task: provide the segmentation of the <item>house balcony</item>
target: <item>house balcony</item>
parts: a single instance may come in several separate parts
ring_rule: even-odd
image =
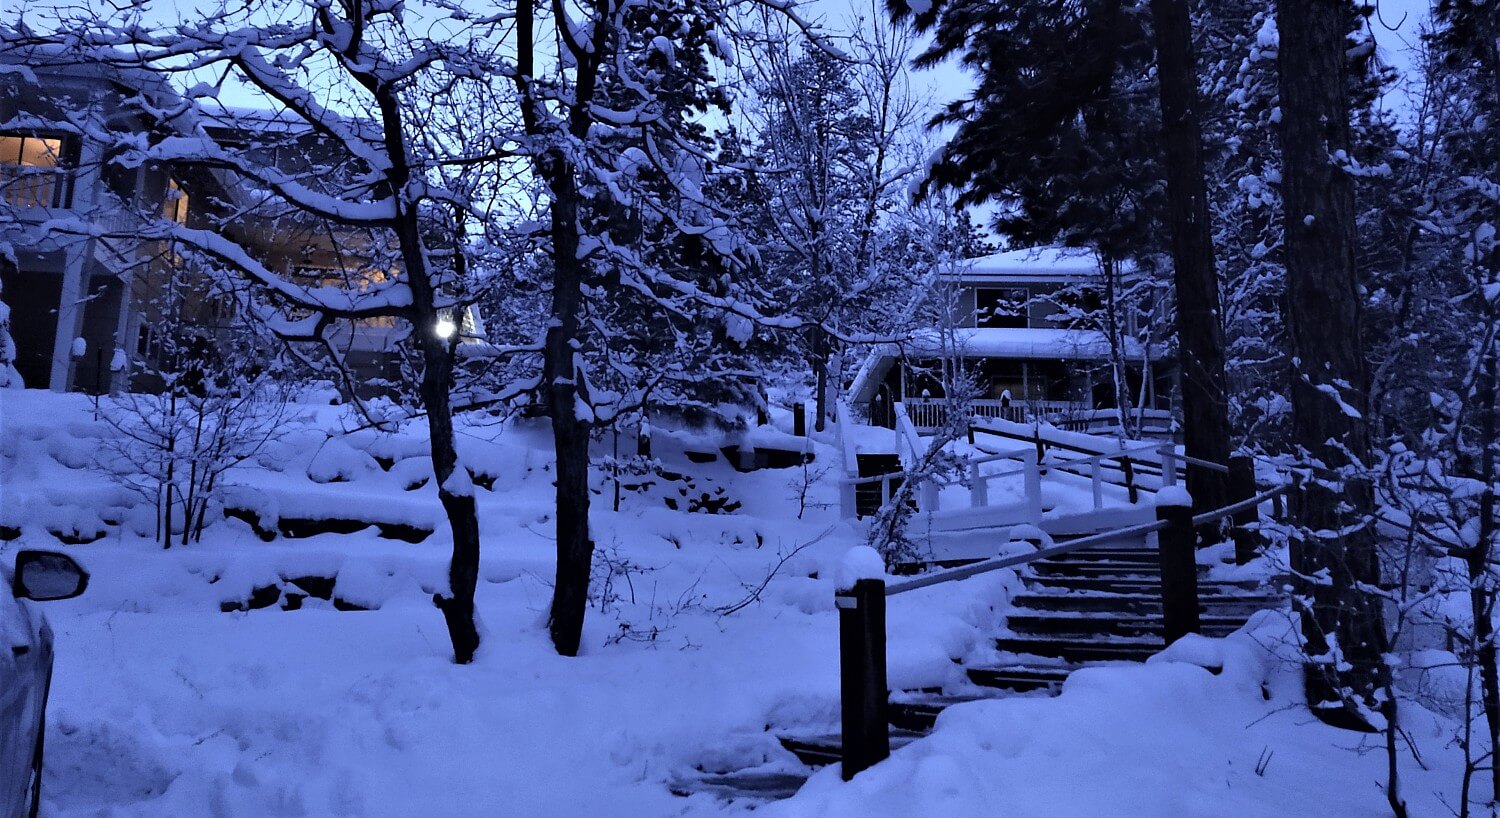
[[[1119,431],[1120,417],[1117,409],[1099,409],[1082,401],[1040,400],[1013,401],[1005,399],[977,399],[968,402],[965,408],[970,419],[997,419],[1015,422],[1044,422],[1065,430],[1108,435]],[[917,432],[931,433],[947,424],[949,403],[942,398],[906,398],[901,403]],[[1126,410],[1127,417],[1146,435],[1154,437],[1170,437],[1173,431],[1173,419],[1171,410],[1147,408]]]
[[[74,181],[72,169],[8,164],[0,164],[0,201],[14,210],[40,209],[65,209],[72,206]]]

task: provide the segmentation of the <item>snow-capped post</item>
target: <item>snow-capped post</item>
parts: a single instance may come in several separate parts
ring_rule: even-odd
[[[1232,515],[1233,527],[1231,535],[1235,548],[1236,564],[1244,565],[1256,557],[1260,541],[1258,533],[1259,506],[1251,506]],[[1257,489],[1252,457],[1242,454],[1231,457],[1228,463],[1230,501],[1239,502],[1255,496]]]
[[[1197,633],[1200,629],[1195,540],[1191,497],[1186,490],[1176,486],[1162,488],[1157,496],[1156,517],[1166,525],[1158,533],[1158,543],[1163,613],[1163,632],[1165,644],[1170,644],[1187,633]]]
[[[842,777],[846,781],[890,755],[887,679],[884,562],[878,551],[868,546],[856,546],[847,552],[840,567],[835,601],[839,616],[842,752]]]
[[[807,431],[806,404],[802,402],[798,402],[793,405],[793,432],[794,436],[803,437],[807,437]]]
[[[1040,524],[1042,513],[1040,451],[1027,450],[1023,456],[1025,511],[1025,518],[1028,523]]]

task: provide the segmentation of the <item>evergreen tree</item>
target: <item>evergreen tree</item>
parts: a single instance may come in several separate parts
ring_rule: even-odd
[[[1282,110],[1279,133],[1284,164],[1283,217],[1286,227],[1287,323],[1289,341],[1293,440],[1311,477],[1297,509],[1299,528],[1293,542],[1293,568],[1302,576],[1326,575],[1326,581],[1306,583],[1301,627],[1310,659],[1306,666],[1308,697],[1321,719],[1346,727],[1368,730],[1395,717],[1395,702],[1385,694],[1389,670],[1384,661],[1387,644],[1379,600],[1366,591],[1381,582],[1374,532],[1367,519],[1373,505],[1368,478],[1371,450],[1366,423],[1368,378],[1362,339],[1362,298],[1356,264],[1357,228],[1353,177],[1348,168],[1351,155],[1351,89],[1346,55],[1354,20],[1350,9],[1337,0],[1279,0],[1277,7],[1280,35],[1278,57]]]

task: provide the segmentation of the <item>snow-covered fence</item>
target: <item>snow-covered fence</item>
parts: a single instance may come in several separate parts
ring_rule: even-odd
[[[1139,447],[1127,447],[1083,457],[1047,462],[1034,446],[972,458],[968,462],[964,480],[935,478],[925,480],[919,493],[919,510],[930,513],[940,511],[941,490],[967,482],[970,509],[991,507],[991,482],[1002,479],[1021,478],[1023,501],[1018,522],[1039,523],[1043,512],[1042,479],[1052,471],[1084,477],[1090,480],[1093,510],[1102,510],[1105,504],[1105,484],[1118,485],[1112,472],[1123,469],[1132,504],[1138,499],[1134,484],[1132,463],[1152,458],[1171,465],[1168,471],[1172,476],[1164,479],[1165,485],[1175,485],[1176,462],[1184,458],[1170,446],[1147,445]],[[905,470],[884,474],[864,477],[850,476],[844,482],[847,499],[844,516],[849,519],[860,516],[854,504],[857,486],[880,484],[880,503],[887,503],[908,475]],[[1019,462],[1018,467],[997,471],[984,471],[983,465],[1002,461]]]
[[[926,452],[928,444],[920,435],[916,426],[912,421],[903,404],[898,403],[893,406],[893,412],[895,420],[896,444],[897,453],[905,453],[902,458],[903,463],[909,466],[915,463]]]

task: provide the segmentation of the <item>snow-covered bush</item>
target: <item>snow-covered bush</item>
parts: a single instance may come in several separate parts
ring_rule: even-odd
[[[176,384],[158,394],[126,394],[99,399],[99,416],[119,434],[107,437],[99,453],[100,464],[124,485],[139,493],[156,508],[156,535],[164,548],[198,540],[207,522],[209,510],[219,504],[228,473],[256,455],[260,448],[278,432],[288,404],[281,388],[262,379],[224,383],[209,381],[194,390]]]

